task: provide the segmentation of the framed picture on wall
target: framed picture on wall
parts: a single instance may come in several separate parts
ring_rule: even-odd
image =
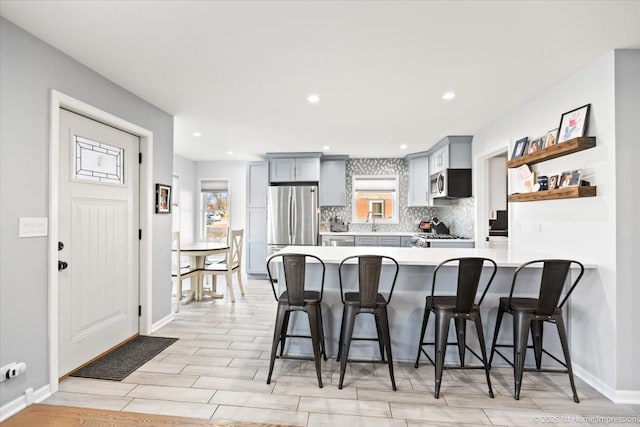
[[[544,148],[548,148],[557,144],[558,127],[547,132],[545,139]]]
[[[562,173],[559,183],[559,188],[578,186],[580,183],[581,174],[581,170],[572,170],[574,171],[569,171]]]
[[[520,157],[525,154],[527,146],[528,141],[528,137],[525,137],[520,139],[515,142],[513,151],[512,155],[512,159],[519,157]]]
[[[155,212],[160,213],[167,214],[171,212],[171,186],[162,184],[156,184]]]
[[[559,128],[558,143],[560,143],[578,137],[582,137],[585,135],[588,123],[590,104],[587,104],[583,106],[562,114]]]

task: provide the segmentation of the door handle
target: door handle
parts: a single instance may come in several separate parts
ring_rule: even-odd
[[[58,271],[62,271],[68,268],[68,263],[64,261],[60,261],[59,259],[58,264]]]

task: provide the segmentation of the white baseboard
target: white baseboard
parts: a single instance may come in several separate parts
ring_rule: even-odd
[[[175,315],[173,312],[171,313],[160,320],[159,321],[152,324],[151,327],[150,333],[153,333],[160,329],[175,319]]]
[[[632,390],[616,390],[614,402],[620,404],[636,404],[634,405],[640,404],[640,391]]]
[[[616,404],[640,404],[640,391],[632,390],[618,390],[614,389],[585,369],[577,365],[573,364],[572,367],[575,375]]]
[[[16,414],[28,406],[26,399],[26,397],[23,393],[22,395],[10,402],[9,402],[0,408],[0,422],[2,422],[8,418]],[[38,403],[48,398],[51,394],[50,389],[50,385],[48,384],[39,389],[33,393],[33,403]]]

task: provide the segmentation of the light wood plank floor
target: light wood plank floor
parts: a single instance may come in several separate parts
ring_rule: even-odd
[[[247,296],[237,296],[235,305],[226,299],[195,302],[182,306],[174,321],[155,334],[180,338],[177,342],[121,382],[69,378],[60,384],[60,390],[43,403],[48,404],[191,418],[308,426],[401,426],[405,427],[475,425],[521,426],[545,424],[572,425],[612,425],[611,419],[597,417],[616,417],[630,425],[640,425],[640,405],[615,405],[577,378],[580,405],[573,402],[566,374],[526,373],[520,401],[512,399],[513,376],[511,369],[494,367],[491,372],[496,399],[488,398],[483,370],[449,370],[444,373],[440,399],[433,399],[433,367],[426,361],[416,370],[410,362],[395,363],[398,392],[391,391],[386,365],[354,364],[349,366],[343,390],[338,390],[339,366],[333,359],[323,363],[324,388],[318,389],[313,362],[286,360],[277,360],[271,384],[266,384],[276,307],[268,281],[249,281],[245,285]]]

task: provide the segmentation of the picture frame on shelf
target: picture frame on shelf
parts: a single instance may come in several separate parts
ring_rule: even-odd
[[[559,180],[559,175],[552,175],[548,177],[548,190],[554,190],[558,188]]]
[[[162,184],[156,184],[155,201],[155,213],[162,214],[167,214],[171,213],[171,186]]]
[[[528,147],[527,154],[532,154],[543,149],[544,148],[545,138],[546,137],[542,136],[541,137],[534,139],[529,142]]]
[[[528,141],[528,137],[525,137],[520,139],[515,142],[513,151],[512,155],[512,159],[523,156],[525,154],[527,146]]]
[[[578,186],[580,185],[582,172],[581,170],[575,170],[563,172],[561,176],[558,184],[558,188],[562,188]]]
[[[590,108],[590,104],[587,104],[562,114],[559,128],[558,143],[561,143],[571,139],[584,136],[587,130]]]
[[[545,135],[544,149],[548,148],[557,144],[558,138],[557,140],[559,128],[555,128],[547,132],[546,137]]]

